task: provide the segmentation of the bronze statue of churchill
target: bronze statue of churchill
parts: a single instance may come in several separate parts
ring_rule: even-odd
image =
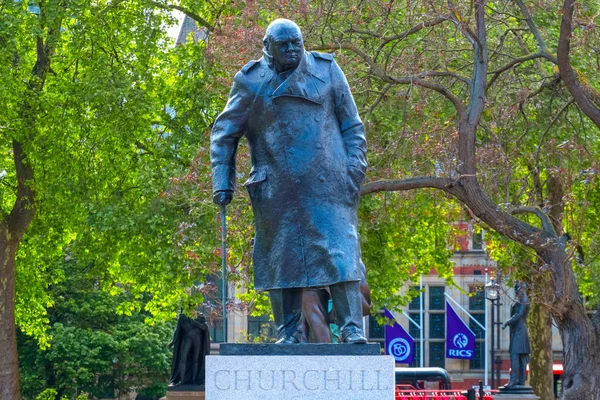
[[[336,312],[342,341],[348,343],[366,343],[362,326],[362,313],[359,283],[361,277],[359,240],[357,230],[357,212],[360,188],[365,175],[367,146],[364,126],[360,119],[345,76],[331,55],[305,51],[300,28],[291,20],[279,19],[272,22],[265,32],[263,58],[248,63],[236,74],[226,107],[214,123],[211,138],[212,178],[215,204],[226,205],[231,201],[235,185],[235,156],[239,139],[245,135],[250,146],[252,166],[249,178],[244,185],[248,190],[254,214],[256,232],[253,254],[255,289],[269,291],[280,343],[298,343],[302,336],[300,318],[303,288],[329,287]]]

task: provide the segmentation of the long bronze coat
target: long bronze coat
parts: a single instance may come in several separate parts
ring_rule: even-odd
[[[264,57],[248,64],[236,74],[227,105],[215,122],[211,137],[211,155],[213,191],[230,190],[235,188],[235,155],[239,139],[245,134],[251,150],[252,169],[245,185],[249,193],[254,213],[256,232],[253,256],[255,288],[261,290],[328,286],[335,283],[360,280],[360,252],[357,228],[357,211],[360,189],[366,168],[366,140],[364,128],[359,116],[345,76],[331,55],[305,51],[299,65],[288,77],[277,74]]]
[[[528,296],[524,294],[521,300],[513,304],[511,308],[511,318],[506,323],[506,325],[510,326],[510,343],[509,354],[530,354],[531,350],[530,347],[530,343],[526,321],[530,307]]]

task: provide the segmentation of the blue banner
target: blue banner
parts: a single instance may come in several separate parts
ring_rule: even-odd
[[[396,363],[404,363],[409,364],[413,362],[414,358],[414,340],[410,334],[400,325],[396,321],[392,314],[387,310],[385,310],[384,315],[390,320],[394,321],[394,325],[385,325],[385,346],[386,354],[391,355],[394,357]]]
[[[465,359],[473,359],[475,354],[475,335],[471,330],[458,315],[446,299],[446,358]]]

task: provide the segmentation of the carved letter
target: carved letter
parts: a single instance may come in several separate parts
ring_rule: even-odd
[[[313,387],[309,387],[308,384],[307,379],[307,375],[312,372],[319,374],[320,371],[316,370],[306,370],[303,376],[303,384],[306,389],[311,391],[320,389],[319,388],[318,382],[317,385]],[[316,378],[312,380],[316,382]]]
[[[296,378],[296,374],[294,370],[282,370],[283,384],[282,390],[286,390],[286,383],[291,383],[297,391],[298,390],[299,390],[294,381]],[[289,372],[293,375],[292,376],[291,380],[286,379],[286,373]]]
[[[259,385],[260,389],[268,391],[273,389],[275,384],[274,380],[275,376],[275,370],[270,370],[271,374],[271,378],[270,387],[266,388],[267,387],[263,387],[262,374],[263,371],[259,369],[258,373]]]
[[[365,387],[365,376],[368,371],[364,370],[361,370],[361,389],[365,391],[369,391],[374,390],[374,387],[368,388]]]
[[[381,379],[380,373],[381,375],[381,370],[375,370],[375,371],[377,378],[377,389],[379,390],[386,389],[381,387]]]
[[[337,386],[334,390],[340,390],[340,371],[338,370],[330,371],[328,372],[333,372],[335,376],[334,378],[328,378],[327,375],[328,370],[323,370],[324,376],[323,374],[324,382],[324,390],[328,390],[328,389],[327,385],[328,381],[333,381],[337,382]]]
[[[251,371],[249,370],[247,370],[248,376],[247,374],[248,377],[244,379],[238,377],[238,372],[241,372],[237,370],[235,370],[234,373],[234,389],[237,390],[238,390],[238,382],[241,381],[246,381],[247,383],[247,390],[251,390],[252,385],[251,384]]]
[[[230,385],[229,385],[226,387],[220,387],[218,384],[218,374],[223,373],[227,373],[229,376],[230,372],[231,371],[225,370],[220,370],[215,372],[214,377],[215,383],[215,387],[219,390],[228,390],[230,389]]]

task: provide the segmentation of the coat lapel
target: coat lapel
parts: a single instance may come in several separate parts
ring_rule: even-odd
[[[318,83],[322,82],[322,79],[313,73],[315,69],[313,64],[312,55],[305,51],[299,66],[292,73],[289,77],[276,88],[272,94],[273,99],[285,96],[303,98],[309,101],[320,105],[323,104],[323,99],[318,89]]]

